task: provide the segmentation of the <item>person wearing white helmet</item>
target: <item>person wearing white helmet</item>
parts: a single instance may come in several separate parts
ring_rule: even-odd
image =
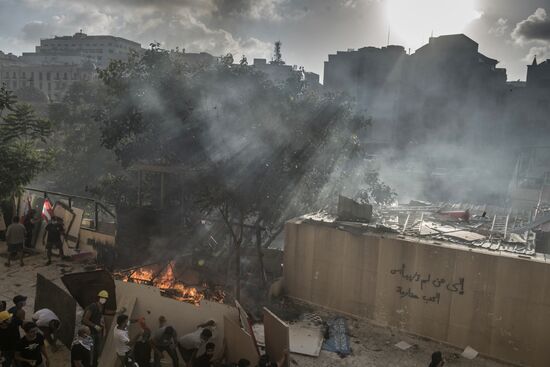
[[[92,367],[97,367],[99,357],[101,353],[102,345],[102,340],[105,335],[105,324],[104,320],[105,304],[110,296],[106,290],[103,290],[98,293],[96,302],[93,303],[86,307],[84,313],[82,320],[82,324],[90,328],[91,334],[93,340]]]

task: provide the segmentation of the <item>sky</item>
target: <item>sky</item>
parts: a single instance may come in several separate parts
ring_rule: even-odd
[[[238,59],[245,54],[250,62],[256,57],[271,59],[273,42],[279,39],[282,43],[283,59],[289,64],[301,66],[322,76],[323,63],[332,52],[369,46],[381,47],[389,44],[400,44],[412,52],[428,41],[430,35],[464,33],[479,43],[480,52],[501,62],[498,66],[507,69],[508,80],[525,80],[527,66],[536,54],[539,61],[550,57],[550,0],[93,0],[0,0],[0,50],[17,54],[33,51],[40,39],[58,35],[70,35],[82,29],[87,34],[110,34],[134,40],[146,47],[152,42],[160,42],[163,47],[170,49],[178,47],[190,52],[205,51],[217,56],[230,52]]]

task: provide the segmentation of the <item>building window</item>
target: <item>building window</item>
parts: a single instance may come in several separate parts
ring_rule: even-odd
[[[12,78],[15,79],[17,78],[16,72],[13,72],[12,74]]]
[[[64,78],[62,79],[67,80],[68,76],[67,77],[67,72],[64,73]]]
[[[10,75],[9,72],[6,72],[5,75],[5,79],[10,79]]]
[[[77,78],[77,73],[73,73],[72,76],[72,80],[76,80]]]
[[[48,72],[46,74],[46,79],[49,81],[51,78],[51,74],[52,73]]]
[[[56,78],[54,79],[59,80],[60,79],[60,75],[59,72],[56,72]]]
[[[31,80],[34,80],[34,72],[31,72],[31,78],[30,76]]]
[[[42,72],[39,72],[39,80],[42,80],[43,77]]]
[[[34,80],[31,79],[29,82],[30,86],[33,87],[34,87]]]
[[[21,75],[21,78],[24,79],[26,78],[26,72],[23,71]]]

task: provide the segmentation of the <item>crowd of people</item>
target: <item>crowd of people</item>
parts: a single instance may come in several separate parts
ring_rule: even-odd
[[[8,256],[5,266],[10,267],[12,258],[18,258],[21,266],[24,266],[24,249],[33,249],[33,238],[34,226],[39,221],[35,219],[35,212],[33,208],[21,219],[16,216],[12,218],[12,222],[6,229],[5,237],[8,249]],[[51,264],[53,250],[57,249],[61,258],[64,257],[63,243],[65,239],[65,234],[62,217],[53,216],[51,220],[46,226],[42,240],[46,247],[48,259],[46,265]]]
[[[216,359],[216,350],[224,346],[215,344],[216,323],[212,320],[198,325],[193,332],[178,336],[176,329],[165,316],[158,317],[158,325],[154,331],[147,325],[144,318],[132,319],[122,311],[115,315],[115,326],[112,337],[113,348],[117,362],[117,367],[161,367],[161,359],[169,359],[173,367],[185,366],[200,367],[253,367],[249,360],[242,359],[235,364],[225,363],[224,359]],[[58,349],[58,334],[63,321],[52,310],[45,308],[37,310],[29,319],[26,314],[25,309],[27,297],[19,294],[13,298],[13,306],[8,309],[6,302],[0,301],[0,367],[47,367],[51,365],[48,349],[55,353]],[[105,306],[110,294],[103,289],[97,295],[96,300],[84,309],[83,315],[70,349],[70,359],[71,367],[97,367],[103,350],[103,343],[107,338],[105,323]],[[258,367],[281,367],[285,360],[271,361],[267,355],[263,355],[258,363]],[[138,330],[131,339],[128,328],[130,324],[138,324]]]

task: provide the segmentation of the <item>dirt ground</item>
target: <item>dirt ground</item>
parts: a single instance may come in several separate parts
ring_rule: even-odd
[[[342,358],[331,352],[322,351],[319,357],[309,357],[295,354],[291,354],[291,366],[316,367],[340,366],[361,367],[384,367],[393,366],[414,367],[429,366],[430,356],[433,351],[440,350],[448,360],[446,366],[467,367],[491,367],[510,366],[480,357],[473,360],[468,360],[459,356],[462,351],[448,346],[386,328],[375,326],[365,321],[348,319],[348,324],[352,348],[352,355]],[[64,289],[60,279],[63,274],[69,272],[84,271],[84,265],[71,262],[65,262],[55,259],[52,265],[46,266],[45,254],[40,253],[25,258],[25,266],[21,268],[17,262],[13,262],[10,268],[4,267],[5,257],[0,257],[0,300],[5,300],[8,304],[8,308],[12,306],[12,298],[19,293],[28,297],[25,309],[29,320],[34,310],[34,305],[36,281],[36,274],[39,272]],[[69,351],[62,345],[60,350],[54,353],[48,348],[52,367],[63,366],[69,366]],[[314,309],[295,304],[291,306],[285,305],[288,313],[297,316],[302,312],[314,313],[325,319],[335,315],[322,310]],[[404,352],[394,345],[400,341],[404,341],[414,346]],[[0,241],[0,255],[5,256],[6,244]]]
[[[347,319],[352,349],[352,355],[342,358],[335,353],[322,351],[319,358],[296,355],[291,356],[291,365],[309,367],[347,366],[352,367],[385,367],[389,366],[410,367],[427,367],[430,362],[432,352],[440,350],[448,362],[444,366],[465,367],[498,367],[510,365],[480,357],[470,360],[460,357],[461,350],[432,341],[389,329],[373,325],[366,321]],[[413,346],[405,351],[399,349],[394,345],[400,341],[404,341]],[[322,317],[330,316],[325,312],[320,311],[315,312]]]

